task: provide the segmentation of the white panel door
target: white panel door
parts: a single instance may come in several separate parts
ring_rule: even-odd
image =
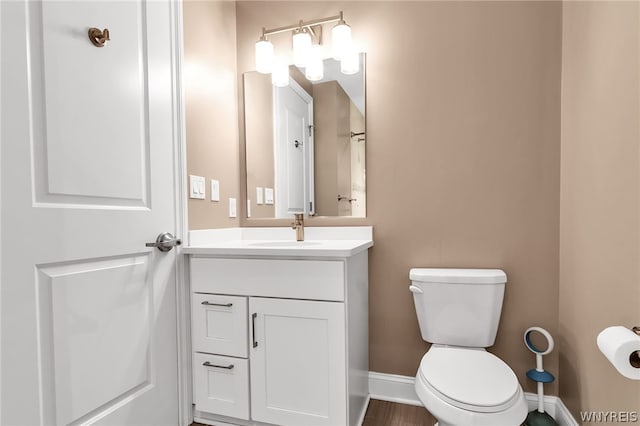
[[[2,383],[0,425],[173,425],[178,424],[175,249],[165,254],[144,246],[162,232],[176,233],[175,102],[172,68],[172,7],[169,1],[78,1],[2,1],[0,5],[1,79],[1,271],[2,277],[1,310]],[[93,46],[87,35],[89,27],[109,28],[111,39],[102,47]]]
[[[342,425],[347,423],[346,415],[345,326],[344,303],[261,298],[249,298],[249,312],[253,317],[250,350],[251,408],[253,420],[287,426]]]
[[[299,213],[312,214],[314,210],[313,141],[312,131],[313,123],[313,98],[292,79],[290,83],[287,87],[274,87],[275,153],[275,203],[276,217],[288,217],[292,214]]]

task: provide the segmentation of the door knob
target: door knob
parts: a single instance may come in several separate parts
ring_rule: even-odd
[[[145,244],[146,247],[155,247],[162,252],[167,252],[171,250],[175,246],[181,245],[182,241],[171,234],[172,233],[167,232],[159,234],[155,242]]]

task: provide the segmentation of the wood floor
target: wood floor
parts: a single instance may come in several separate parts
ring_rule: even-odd
[[[423,407],[395,403],[371,399],[362,426],[433,426],[437,420]],[[191,426],[205,426],[194,422]]]
[[[395,403],[371,399],[363,422],[363,426],[433,426],[437,420],[423,407]]]

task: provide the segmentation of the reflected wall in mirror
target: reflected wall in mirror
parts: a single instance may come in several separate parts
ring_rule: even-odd
[[[348,75],[341,73],[339,61],[324,59],[324,79],[311,83],[297,67],[291,65],[289,85],[284,87],[273,87],[270,75],[250,72],[244,74],[245,141],[247,198],[251,200],[251,218],[287,218],[296,213],[319,216],[366,216],[365,105],[365,57],[361,52],[359,73]],[[273,189],[273,197],[267,196],[267,189]]]

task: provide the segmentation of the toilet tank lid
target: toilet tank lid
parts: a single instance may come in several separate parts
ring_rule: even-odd
[[[507,278],[504,271],[497,269],[469,269],[447,268],[412,268],[410,271],[410,279],[413,281],[435,283],[475,284],[503,284],[507,282]]]

